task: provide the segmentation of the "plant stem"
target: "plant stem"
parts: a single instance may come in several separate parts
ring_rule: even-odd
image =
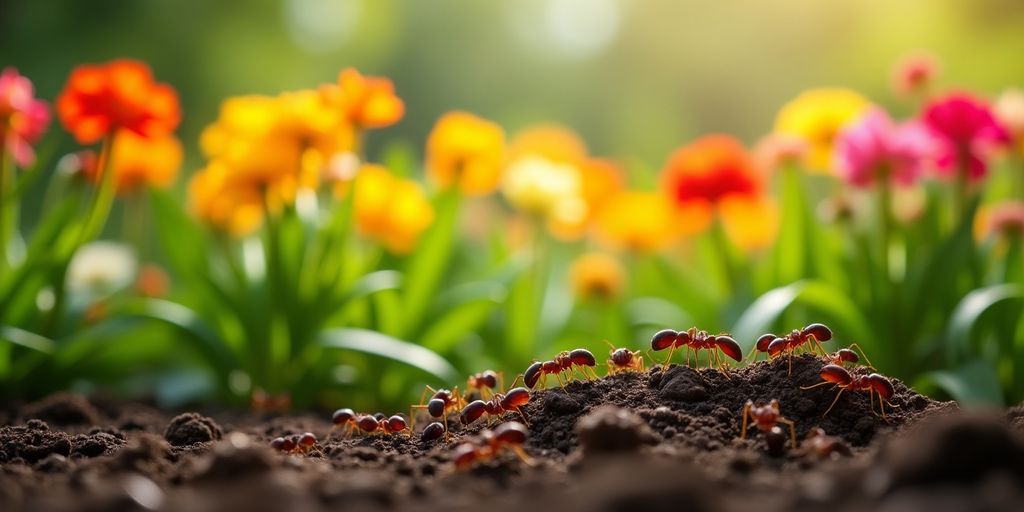
[[[725,275],[730,297],[736,293],[739,279],[733,258],[731,248],[721,219],[716,217],[712,229],[712,241],[719,256]]]
[[[891,285],[892,283],[889,260],[889,252],[891,243],[892,221],[892,184],[887,174],[883,175],[878,188],[878,197],[879,201],[878,210],[880,237],[880,263],[883,273],[883,281],[886,286],[886,293],[891,292]]]
[[[9,267],[8,253],[9,239],[9,234],[7,228],[8,219],[6,214],[8,209],[15,210],[16,200],[13,194],[9,202],[5,200],[8,186],[8,177],[11,172],[8,163],[8,156],[4,144],[0,140],[0,271],[6,271]]]

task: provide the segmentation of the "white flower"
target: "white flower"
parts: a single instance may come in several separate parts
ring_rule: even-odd
[[[994,105],[994,110],[997,117],[1015,137],[1024,135],[1024,91],[1017,89],[1008,89],[1001,94]]]
[[[134,279],[137,268],[137,263],[133,250],[127,245],[105,241],[98,241],[81,246],[73,257],[68,270],[67,281],[69,288],[74,292],[96,295],[106,295],[130,286]]]
[[[506,171],[502,185],[503,194],[513,206],[523,211],[544,216],[564,216],[568,210],[573,210],[572,215],[576,215],[581,201],[582,187],[582,178],[579,170],[573,166],[554,162],[539,156],[525,156],[512,163]]]

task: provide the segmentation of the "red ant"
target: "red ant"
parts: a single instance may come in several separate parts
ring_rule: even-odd
[[[365,415],[356,420],[356,426],[362,431],[368,434],[380,433],[386,435],[399,433],[407,430],[408,425],[405,419],[399,415],[394,415],[389,418],[379,417],[369,415]]]
[[[626,348],[617,348],[606,340],[606,344],[610,347],[609,359],[606,363],[608,370],[608,375],[613,375],[617,373],[632,371],[645,372],[645,366],[643,358],[639,350],[635,351],[631,351]]]
[[[440,438],[448,432],[446,428],[441,422],[431,422],[421,433],[421,441],[432,441]]]
[[[843,366],[847,363],[859,363],[862,356],[866,364],[865,367],[873,368],[873,366],[862,349],[857,344],[852,344],[847,348],[839,349],[834,353],[825,355],[827,363]],[[860,356],[856,351],[852,350],[855,348],[860,352]]]
[[[850,447],[838,437],[827,435],[823,429],[816,427],[809,432],[803,443],[806,451],[814,454],[821,458],[829,458],[834,455],[849,456],[852,454]]]
[[[412,409],[426,409],[431,417],[438,419],[442,419],[446,432],[447,430],[447,417],[449,412],[458,411],[465,405],[465,401],[458,392],[458,386],[450,390],[445,389],[435,390],[429,386],[426,386],[419,405],[410,406],[410,417],[415,425],[415,416]],[[423,402],[428,392],[432,393],[431,399],[424,406]]]
[[[494,390],[503,388],[503,377],[501,373],[490,370],[486,371],[469,376],[467,380],[466,397],[469,397],[473,391],[477,391],[482,399],[490,398],[494,394]]]
[[[271,441],[271,447],[280,452],[293,454],[296,453],[307,454],[316,446],[317,440],[314,434],[307,432],[301,435],[294,435],[287,437],[277,437]]]
[[[778,399],[773,399],[766,405],[756,406],[752,400],[748,400],[745,404],[743,409],[742,416],[741,439],[745,439],[747,430],[748,420],[753,421],[756,427],[763,432],[768,432],[779,423],[788,425],[790,430],[792,448],[797,448],[795,425],[793,421],[781,416]]]
[[[476,400],[466,405],[462,410],[460,418],[464,425],[469,425],[486,413],[491,418],[501,415],[508,411],[513,411],[520,415],[525,423],[529,424],[521,408],[529,402],[530,398],[529,389],[521,387],[511,389],[507,394],[496,393],[492,399],[486,401],[482,400]]]
[[[593,368],[597,364],[595,356],[588,350],[579,348],[571,351],[560,352],[553,360],[541,362],[533,362],[522,375],[526,387],[534,388],[543,377],[549,375],[555,375],[562,387],[566,384],[562,379],[562,374],[567,373],[566,378],[571,380],[573,370],[578,368],[588,378],[599,378]],[[592,373],[587,375],[587,369]]]
[[[475,440],[461,444],[453,450],[451,458],[457,469],[465,469],[477,463],[495,458],[505,449],[511,450],[525,463],[532,466],[534,464],[532,460],[525,452],[522,446],[528,437],[528,429],[523,425],[516,422],[508,422],[500,425],[492,431],[483,429]]]
[[[669,354],[664,363],[664,369],[666,371],[676,348],[681,348],[693,350],[696,360],[699,361],[699,350],[705,349],[709,351],[708,362],[710,368],[714,363],[724,368],[724,362],[720,358],[720,353],[724,354],[738,362],[742,359],[741,347],[732,337],[727,334],[710,335],[706,331],[698,330],[695,326],[685,331],[676,331],[672,329],[666,329],[659,331],[652,336],[651,346],[654,351],[669,349]],[[687,366],[689,363],[689,351],[687,351]],[[714,362],[711,355],[714,354]]]
[[[818,349],[820,353],[827,356],[826,352],[820,342],[832,340],[832,331],[822,323],[813,323],[799,330],[793,330],[788,334],[780,337],[770,333],[762,335],[755,344],[755,350],[752,355],[755,360],[758,353],[766,353],[769,357],[773,358],[785,352],[789,354],[789,375],[792,371],[792,357],[796,350],[806,344],[813,342],[810,350]]]
[[[871,408],[873,412],[873,396],[878,393],[879,399],[881,416],[885,418],[884,404],[895,394],[895,390],[890,380],[876,372],[865,375],[859,374],[852,374],[844,367],[834,364],[828,364],[822,367],[820,375],[824,381],[813,385],[800,387],[803,391],[826,385],[832,384],[840,389],[835,398],[823,415],[826,416],[834,406],[844,391],[848,390],[859,391],[868,391],[871,402]]]

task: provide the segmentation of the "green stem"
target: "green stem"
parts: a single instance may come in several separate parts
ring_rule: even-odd
[[[8,251],[10,235],[7,228],[8,220],[7,210],[16,211],[17,199],[12,196],[9,202],[6,199],[9,177],[12,173],[11,168],[5,146],[0,141],[0,198],[5,199],[0,205],[0,271],[6,271],[9,267]]]
[[[711,232],[712,241],[719,256],[725,275],[729,291],[730,297],[736,293],[739,282],[738,273],[732,255],[731,247],[726,234],[724,226],[721,220],[716,218]]]
[[[889,260],[889,254],[891,243],[892,223],[893,225],[892,212],[892,185],[889,177],[885,174],[880,181],[878,189],[879,209],[878,213],[880,236],[880,263],[883,273],[883,282],[885,283],[887,293],[891,291],[890,286],[892,281],[891,276]]]
[[[266,238],[264,242],[264,252],[266,261],[267,297],[268,310],[267,317],[269,328],[264,332],[265,336],[259,340],[258,354],[260,382],[267,386],[268,391],[274,390],[269,381],[271,377],[271,364],[273,357],[273,341],[281,314],[283,286],[280,269],[281,260],[280,256],[279,225],[275,218],[266,191],[262,191],[266,228]]]

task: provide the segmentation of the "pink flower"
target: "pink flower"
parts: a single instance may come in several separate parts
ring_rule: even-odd
[[[897,95],[904,96],[911,96],[926,91],[935,80],[939,69],[938,59],[928,53],[918,52],[906,56],[899,61],[893,69],[892,78],[892,86]]]
[[[953,93],[934,100],[927,105],[922,116],[922,120],[940,142],[936,162],[938,173],[946,178],[964,171],[973,180],[979,180],[985,176],[988,165],[987,159],[994,148],[1007,145],[1010,141],[1010,136],[1005,127],[1000,124],[986,102],[967,93]]]
[[[934,148],[934,141],[926,128],[918,122],[911,121],[895,125],[886,112],[876,106],[844,129],[836,140],[835,163],[838,174],[854,186],[868,187],[880,179],[890,179],[899,185],[910,186],[919,178]]]
[[[1024,203],[1017,201],[1006,201],[992,206],[988,211],[986,228],[989,234],[999,234],[1017,237],[1024,235]]]
[[[35,154],[31,144],[35,143],[45,131],[49,123],[50,115],[46,103],[33,98],[33,87],[29,79],[19,74],[14,68],[8,67],[0,75],[0,141],[5,151],[10,151],[16,163],[23,168],[30,165],[35,161]]]

